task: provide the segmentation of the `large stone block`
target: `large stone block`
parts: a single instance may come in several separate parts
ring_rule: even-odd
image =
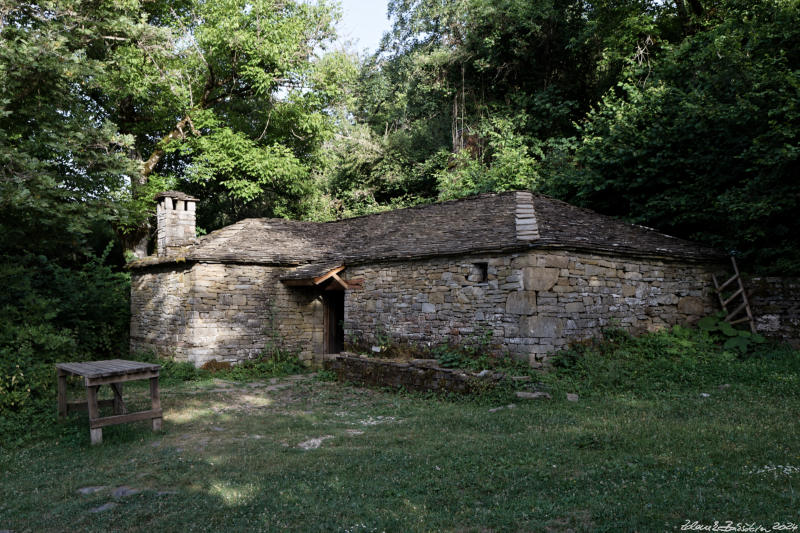
[[[567,269],[569,266],[569,257],[565,255],[559,255],[549,254],[544,256],[545,266],[550,267],[561,269]]]
[[[531,291],[517,291],[513,292],[510,292],[507,299],[505,309],[507,313],[518,315],[530,315],[536,312],[536,294]]]
[[[522,270],[523,274],[523,285],[526,290],[541,291],[548,291],[555,285],[559,277],[559,269],[547,267],[526,267]]]
[[[678,300],[677,308],[679,313],[690,315],[703,315],[705,308],[704,302],[700,298],[694,297],[685,297]]]
[[[563,329],[563,320],[559,318],[549,317],[532,316],[530,317],[522,317],[520,320],[520,335],[527,337],[548,338],[554,338],[559,337]]]

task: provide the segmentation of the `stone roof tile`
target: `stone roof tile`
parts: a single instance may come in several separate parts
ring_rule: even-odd
[[[339,265],[384,260],[410,259],[443,255],[519,250],[537,247],[573,249],[594,252],[700,261],[716,261],[724,257],[720,252],[698,244],[669,236],[651,229],[631,224],[542,195],[524,191],[481,195],[434,204],[418,206],[331,222],[321,223],[273,219],[246,219],[199,238],[197,244],[187,248],[184,259],[188,261],[239,262],[293,266],[306,265],[285,275],[286,280],[320,275]],[[132,264],[132,268],[174,261],[168,257],[155,260],[149,258]]]

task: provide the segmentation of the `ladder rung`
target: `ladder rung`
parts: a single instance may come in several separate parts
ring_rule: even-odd
[[[746,303],[743,303],[738,307],[725,318],[725,321],[729,323],[730,319],[741,311],[746,308]]]
[[[726,287],[734,281],[738,279],[739,278],[738,274],[736,274],[725,282],[720,286],[716,289],[719,291],[723,290]]]
[[[744,288],[742,287],[734,293],[727,299],[723,302],[723,307],[725,306],[738,296],[744,291]]]
[[[749,317],[746,317],[742,318],[729,322],[729,324],[733,325],[744,322],[749,321],[750,321],[750,318]]]

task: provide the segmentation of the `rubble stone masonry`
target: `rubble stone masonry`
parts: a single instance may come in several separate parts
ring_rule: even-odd
[[[624,259],[564,251],[543,250],[520,253],[457,256],[351,266],[341,274],[347,279],[362,279],[362,287],[345,292],[345,334],[348,344],[376,344],[383,337],[424,349],[440,344],[474,342],[474,336],[491,330],[494,351],[509,353],[536,366],[546,362],[548,354],[574,340],[597,335],[604,326],[615,325],[633,331],[654,330],[678,323],[690,323],[713,311],[714,295],[710,287],[710,266],[628,258]],[[320,290],[285,286],[279,279],[286,267],[198,262],[149,267],[132,271],[131,342],[132,350],[149,350],[200,365],[209,360],[238,361],[258,355],[275,334],[307,363],[320,363],[323,340],[323,309]]]
[[[283,347],[298,352],[302,360],[310,361],[313,355],[322,351],[322,305],[318,294],[310,290],[285,287],[278,279],[284,268],[257,265],[197,263],[180,269],[173,265],[134,271],[132,276],[131,319],[131,350],[150,351],[182,361],[190,361],[199,366],[212,359],[219,361],[238,361],[257,356],[273,338],[282,339]]]
[[[675,324],[691,323],[713,311],[714,298],[710,280],[711,267],[697,264],[672,263],[655,260],[623,259],[562,251],[536,251],[518,254],[437,258],[412,262],[375,264],[348,268],[347,278],[363,278],[363,289],[349,292],[346,297],[345,336],[353,344],[377,343],[376,334],[389,334],[393,341],[429,347],[445,343],[469,343],[488,329],[496,352],[505,351],[536,366],[547,360],[548,354],[572,341],[597,335],[603,327],[614,325],[636,332],[655,330]],[[481,279],[481,263],[487,263],[485,280]]]

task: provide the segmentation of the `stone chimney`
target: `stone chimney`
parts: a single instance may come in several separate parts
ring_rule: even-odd
[[[178,191],[165,191],[154,196],[157,203],[157,254],[161,257],[176,254],[178,249],[194,242],[196,234],[195,221],[195,211],[197,199]]]

